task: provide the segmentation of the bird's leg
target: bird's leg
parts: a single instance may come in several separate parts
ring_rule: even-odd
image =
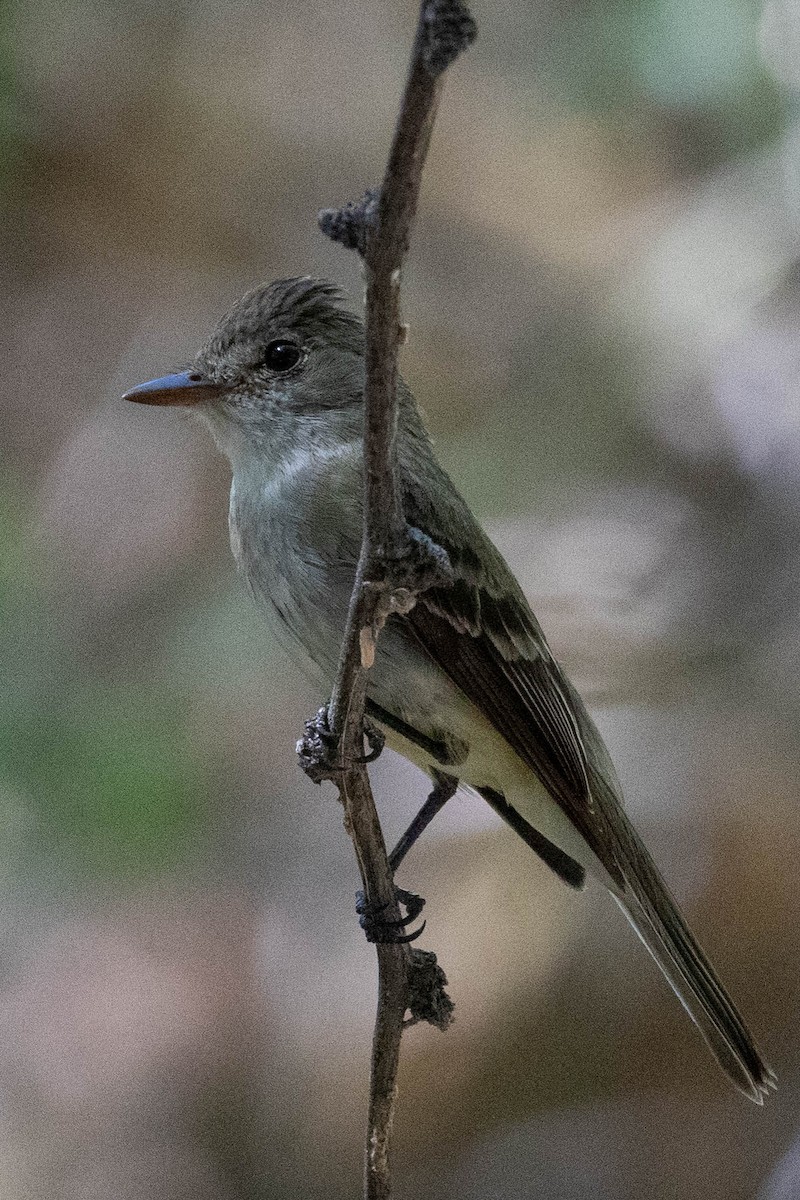
[[[410,850],[433,819],[455,793],[459,782],[457,777],[438,771],[433,772],[434,787],[423,805],[389,856],[389,862],[394,874]]]
[[[383,921],[380,915],[386,905],[371,909],[362,891],[356,894],[356,910],[359,916],[359,922],[369,941],[375,942],[401,943],[416,940],[424,930],[425,923],[416,931],[407,934],[402,931],[419,916],[425,903],[423,898],[404,889],[396,888],[395,893],[397,901],[406,909],[406,916],[397,921]],[[441,772],[434,772],[434,787],[424,804],[390,855],[389,863],[394,873],[408,852],[446,802],[454,795],[458,785],[458,778]]]

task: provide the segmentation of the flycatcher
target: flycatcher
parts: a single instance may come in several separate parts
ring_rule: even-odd
[[[391,618],[378,641],[376,660],[368,679],[368,709],[392,746],[436,778],[445,771],[484,796],[566,884],[580,888],[588,871],[599,878],[619,903],[729,1077],[744,1094],[759,1104],[776,1081],[728,994],[696,941],[651,857],[623,810],[621,791],[610,757],[581,699],[558,665],[518,583],[437,460],[413,396],[401,379],[398,386],[397,466],[406,520],[447,550],[456,578],[452,587],[426,590],[408,616]],[[229,519],[232,551],[256,597],[326,688],[334,680],[362,535],[364,339],[362,322],[341,307],[339,291],[329,283],[301,277],[256,288],[233,306],[187,371],[143,384],[126,393],[126,399],[149,404],[189,406],[203,418],[232,467]]]

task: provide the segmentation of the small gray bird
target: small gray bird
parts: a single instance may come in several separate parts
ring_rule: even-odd
[[[368,686],[368,710],[393,747],[438,779],[444,771],[481,793],[566,884],[580,889],[587,870],[599,878],[619,903],[731,1080],[759,1105],[775,1081],[735,1006],[689,929],[654,862],[623,811],[620,785],[603,742],[577,693],[559,667],[513,574],[437,461],[414,398],[399,382],[398,469],[406,520],[448,551],[455,575],[454,586],[425,592],[408,616],[391,618],[380,638]],[[329,283],[301,277],[255,288],[231,308],[188,371],[142,384],[125,395],[141,403],[189,406],[203,418],[232,467],[229,519],[232,550],[255,595],[325,689],[334,678],[361,543],[364,338],[362,322],[341,307],[339,292]]]

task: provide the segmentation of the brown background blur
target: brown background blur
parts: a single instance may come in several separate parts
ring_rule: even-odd
[[[788,0],[509,0],[476,6],[481,39],[448,78],[407,278],[405,373],[425,407],[443,459],[519,574],[552,642],[590,701],[619,767],[632,813],[780,1076],[780,1091],[761,1112],[733,1092],[618,912],[597,887],[572,896],[473,799],[452,802],[400,878],[428,898],[426,937],[448,972],[458,1020],[447,1036],[419,1027],[405,1039],[396,1156],[399,1200],[786,1199],[800,1196],[800,748],[798,741],[800,642],[800,175],[800,13]],[[11,1200],[231,1200],[353,1197],[358,1191],[375,960],[353,917],[354,865],[332,788],[314,789],[296,769],[292,744],[322,697],[295,675],[234,575],[226,536],[227,470],[200,429],[178,415],[121,404],[125,387],[183,365],[225,307],[252,283],[285,274],[330,275],[361,300],[357,261],[316,233],[315,210],[354,197],[380,177],[416,16],[412,3],[93,0],[16,0],[2,15],[0,139],[8,247],[2,261],[4,422],[0,508],[3,680],[0,702],[0,1193]],[[424,795],[424,780],[387,753],[373,772],[391,839]]]

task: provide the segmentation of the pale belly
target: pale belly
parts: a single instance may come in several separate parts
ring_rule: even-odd
[[[444,771],[457,776],[462,783],[474,789],[489,788],[499,791],[524,819],[548,839],[605,883],[609,882],[608,874],[582,836],[540,781],[499,732],[447,677],[428,661],[413,655],[402,642],[399,647],[385,646],[387,658],[376,664],[376,677],[369,691],[376,701],[428,736],[435,737],[438,730],[444,729],[462,744],[466,752],[465,757],[452,766],[444,765],[419,745],[382,724],[388,746],[429,774]]]

